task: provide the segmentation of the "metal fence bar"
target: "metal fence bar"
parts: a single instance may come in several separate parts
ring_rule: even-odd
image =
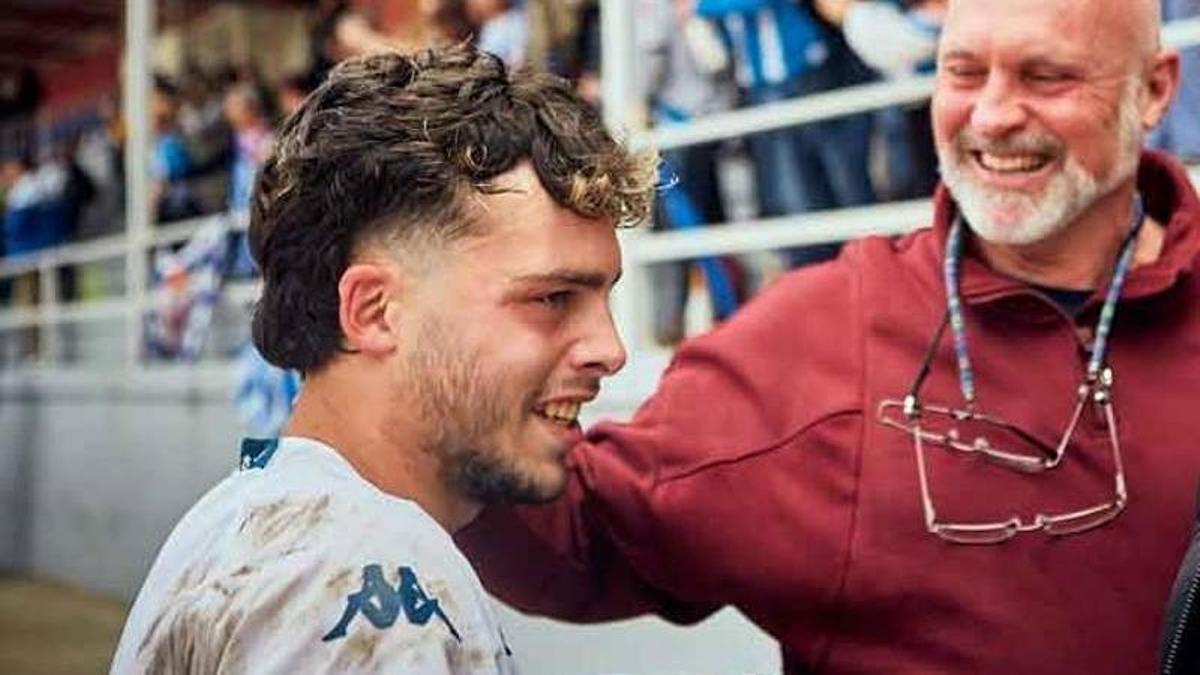
[[[203,216],[156,227],[153,237],[153,245],[157,247],[170,246],[188,241],[198,230],[215,222],[223,222],[230,231],[245,231],[248,226],[248,213],[244,211],[238,212],[225,212]]]
[[[1171,21],[1163,26],[1161,36],[1164,45],[1171,48],[1180,49],[1200,45],[1200,17],[1188,19]]]
[[[50,326],[68,323],[81,323],[119,319],[127,316],[129,311],[128,302],[122,295],[110,299],[63,304],[58,305],[51,311],[40,310],[35,307],[21,307],[0,312],[0,331],[6,331],[37,326]]]
[[[31,327],[120,319],[129,315],[129,301],[123,296],[115,296],[111,298],[58,304],[53,307],[20,307],[0,311],[0,332]],[[228,284],[221,290],[225,298],[235,304],[249,304],[257,300],[261,292],[261,281],[241,281]],[[145,311],[155,301],[149,295],[138,309],[139,316],[143,316]]]
[[[223,220],[226,216],[222,213],[218,213],[187,220],[156,226],[152,232],[150,238],[152,246],[157,248],[170,246],[187,242],[197,231],[214,222]]]
[[[125,0],[125,68],[123,110],[128,130],[124,155],[126,172],[126,233],[127,241],[125,283],[128,311],[126,330],[127,364],[131,367],[139,366],[142,348],[141,311],[148,283],[147,247],[151,239],[152,216],[150,170],[151,137],[150,112],[152,45],[155,27],[155,0]]]
[[[0,279],[14,278],[48,265],[59,267],[111,260],[126,256],[128,249],[127,235],[120,234],[100,237],[88,240],[53,247],[25,255],[0,260]],[[219,213],[181,221],[158,227],[153,231],[150,244],[154,247],[168,246],[186,242],[200,229],[214,220],[225,220],[231,231],[245,231],[248,224],[247,213]]]
[[[87,241],[59,246],[28,255],[0,261],[0,279],[17,277],[47,265],[58,267],[110,260],[123,257],[127,254],[128,244],[125,235],[113,235]]]
[[[605,121],[609,129],[618,136],[633,128],[640,102],[635,68],[636,48],[634,35],[636,31],[633,0],[605,0],[601,5],[602,66],[603,70],[602,87]],[[651,291],[647,271],[638,265],[625,265],[623,280],[614,291],[612,301],[613,313],[617,326],[625,330],[624,340],[631,350],[641,348],[649,337],[637,328],[646,325],[650,306],[648,301]],[[638,240],[638,232],[625,231],[618,234],[624,258],[629,259]]]
[[[257,301],[261,294],[262,286],[261,281],[255,280],[251,281],[241,281],[228,284],[223,288],[223,292],[228,300],[235,304],[249,304]]]
[[[676,230],[644,235],[631,250],[633,261],[642,265],[692,259],[712,255],[727,255],[843,241],[873,234],[886,235],[902,234],[930,224],[933,207],[928,199],[880,205],[816,212],[709,227],[696,230]]]
[[[58,313],[60,300],[60,291],[58,283],[58,268],[50,264],[44,264],[38,270],[39,302],[48,323]],[[45,363],[52,364],[57,360],[58,352],[58,331],[44,328],[37,333],[38,351]]]
[[[662,126],[634,136],[634,144],[666,150],[774,130],[886,107],[923,101],[932,93],[934,77],[921,76],[842,88],[791,100],[765,104],[723,113],[709,115],[692,122]]]

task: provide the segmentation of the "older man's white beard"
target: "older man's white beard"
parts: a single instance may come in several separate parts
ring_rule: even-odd
[[[1133,80],[1124,93],[1119,110],[1117,162],[1103,179],[1093,176],[1055,139],[1039,134],[1029,134],[991,142],[976,138],[969,129],[964,129],[950,143],[937,147],[943,180],[973,232],[982,239],[995,244],[1020,246],[1042,241],[1064,229],[1091,205],[1134,175],[1138,165],[1144,136],[1139,117],[1140,83]],[[970,177],[972,158],[971,150],[1000,153],[1018,148],[1048,150],[1056,157],[1064,157],[1063,166],[1040,193],[993,189],[978,184]]]

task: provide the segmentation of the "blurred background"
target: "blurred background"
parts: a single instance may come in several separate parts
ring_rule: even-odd
[[[257,291],[256,272],[245,246],[246,211],[257,167],[272,147],[274,129],[339,60],[358,53],[472,40],[516,67],[550,71],[570,80],[628,142],[662,150],[664,190],[652,225],[621,234],[626,268],[613,305],[632,359],[584,418],[626,417],[651,390],[677,342],[725,319],[786,270],[836,256],[839,242],[868,233],[897,234],[927,223],[937,172],[927,112],[934,53],[946,0],[115,0],[0,0],[0,606],[0,673],[105,673],[128,605],[170,528],[196,498],[235,467],[238,438],[275,433],[298,386],[296,376],[267,366],[249,344],[248,317]],[[526,674],[667,673],[779,673],[774,643],[731,609],[693,628],[679,628],[654,619],[578,628],[506,611],[503,619]],[[1150,141],[1195,165],[1200,159],[1200,42],[1200,0],[1163,0],[1169,43],[1184,48],[1184,88],[1170,118]]]

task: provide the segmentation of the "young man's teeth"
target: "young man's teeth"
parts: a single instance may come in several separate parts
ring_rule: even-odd
[[[980,153],[980,162],[986,168],[993,171],[1004,173],[1024,172],[1036,170],[1043,165],[1045,159],[1036,155],[1014,156],[1001,156],[985,153]]]
[[[561,402],[547,405],[544,409],[544,415],[549,418],[557,422],[566,423],[573,423],[576,419],[581,408],[581,404],[573,402]]]

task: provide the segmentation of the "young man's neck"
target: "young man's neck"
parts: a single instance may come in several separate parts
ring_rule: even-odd
[[[1067,290],[1092,290],[1105,285],[1111,277],[1116,260],[1130,227],[1133,216],[1133,185],[1117,190],[1101,199],[1058,233],[1044,240],[1027,245],[1016,246],[991,243],[975,236],[973,245],[979,256],[994,270],[1032,285]],[[1161,225],[1146,215],[1138,237],[1135,250],[1134,267],[1151,263],[1159,258],[1165,232]]]
[[[293,415],[281,435],[303,437],[319,441],[336,450],[362,478],[387,494],[415,502],[449,532],[453,533],[467,524],[478,514],[481,506],[456,494],[446,486],[439,470],[438,458],[421,445],[412,430],[416,427],[395,419],[393,402],[379,395],[352,394],[337,378],[326,373],[309,377],[297,400]]]

